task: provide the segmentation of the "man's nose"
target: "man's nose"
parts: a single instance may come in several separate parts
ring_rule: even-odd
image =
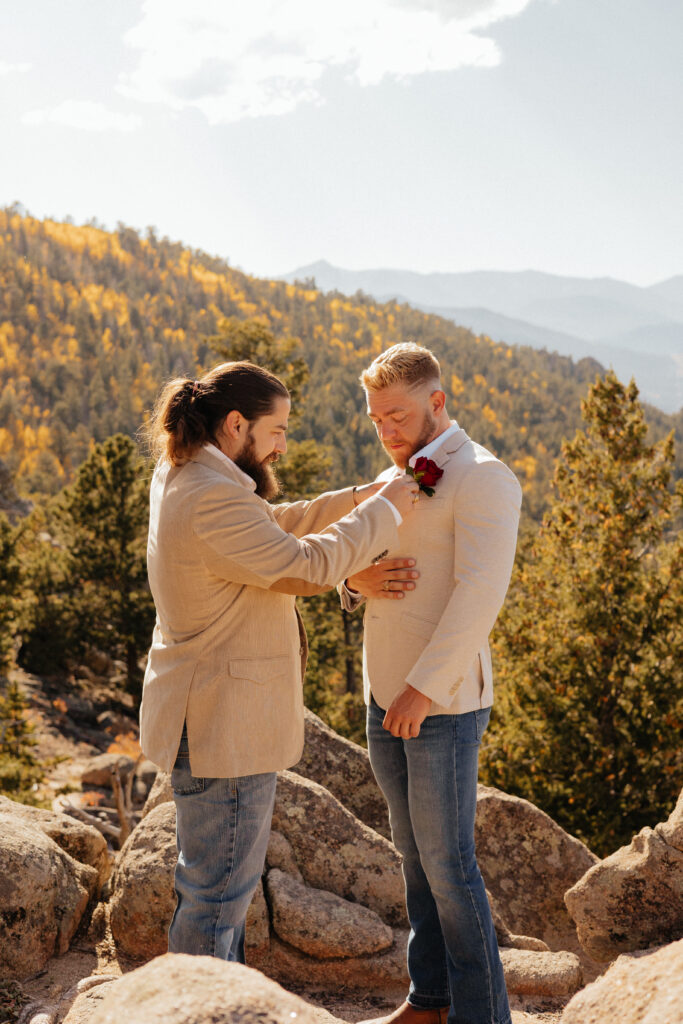
[[[396,431],[394,426],[390,424],[380,424],[380,440],[384,441],[389,439],[395,435]]]
[[[285,454],[287,450],[287,444],[286,439],[287,438],[283,437],[277,441],[275,450],[281,454]]]

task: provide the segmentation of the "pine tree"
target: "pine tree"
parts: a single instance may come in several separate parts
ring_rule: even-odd
[[[33,543],[27,542],[27,573],[30,591],[19,661],[32,670],[53,673],[94,646],[125,662],[127,688],[138,698],[142,676],[139,660],[149,646],[154,619],[154,607],[147,580],[146,563],[149,469],[132,440],[119,434],[97,445],[79,469],[76,479],[32,525]]]
[[[33,736],[34,726],[26,718],[28,702],[16,682],[11,682],[7,686],[5,696],[0,698],[0,792],[22,802],[32,802],[32,786],[43,778],[43,773],[33,751],[36,742]]]
[[[95,645],[125,661],[128,689],[137,695],[142,677],[138,660],[149,645],[154,619],[154,606],[147,582],[146,545],[149,510],[148,498],[149,469],[129,437],[119,434],[96,446],[80,468],[74,485],[66,490],[63,503],[63,522],[65,526],[73,578],[80,586],[79,601],[82,611],[82,643]]]
[[[494,638],[500,696],[498,714],[483,752],[484,780],[532,800],[603,855],[668,815],[678,794],[683,757],[679,734],[683,715],[683,543],[671,530],[683,503],[683,489],[672,490],[673,436],[651,446],[635,383],[625,389],[612,372],[596,382],[582,406],[585,429],[563,447],[554,478],[554,498],[539,533],[521,562]]]
[[[225,318],[218,323],[219,333],[206,339],[208,346],[221,358],[231,361],[250,361],[269,370],[281,379],[289,391],[292,398],[292,415],[295,419],[299,413],[298,406],[310,375],[308,366],[301,354],[302,346],[300,339],[290,336],[276,339],[273,333],[261,321],[247,319]]]
[[[4,513],[0,512],[0,672],[7,667],[11,658],[13,640],[17,622],[18,598],[21,581],[20,565],[16,555],[16,533]]]

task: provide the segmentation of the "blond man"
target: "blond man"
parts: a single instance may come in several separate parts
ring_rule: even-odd
[[[393,466],[379,477],[384,481],[411,471],[422,477],[425,488],[412,516],[385,560],[350,577],[341,591],[343,604],[349,611],[365,600],[364,684],[368,713],[368,741],[371,764],[388,803],[393,839],[401,853],[411,931],[408,948],[410,987],[406,1002],[386,1019],[396,1024],[510,1024],[510,1012],[491,914],[474,847],[478,751],[494,698],[488,637],[505,597],[515,553],[521,491],[514,474],[490,452],[472,441],[448,414],[437,360],[430,351],[413,344],[398,344],[381,354],[361,376],[369,415]],[[415,571],[405,567],[405,559],[412,556],[418,562]],[[420,587],[412,582],[419,569]]]

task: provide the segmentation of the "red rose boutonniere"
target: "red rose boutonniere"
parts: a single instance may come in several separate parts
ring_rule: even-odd
[[[434,461],[425,457],[421,457],[416,460],[414,467],[406,466],[406,472],[418,482],[420,491],[431,497],[435,494],[434,487],[443,474],[443,470],[438,467]]]

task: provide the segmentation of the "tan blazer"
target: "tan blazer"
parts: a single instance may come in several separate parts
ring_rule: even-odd
[[[489,452],[472,441],[461,428],[447,439],[431,458],[444,470],[432,497],[421,495],[416,511],[401,528],[399,544],[390,546],[386,557],[415,556],[420,576],[415,591],[407,592],[402,600],[368,599],[364,619],[364,650],[363,667],[365,698],[369,703],[370,691],[379,705],[385,710],[407,682],[434,700],[430,714],[463,713],[493,704],[492,666],[488,638],[506,594],[515,554],[522,491],[513,473]],[[341,587],[342,604],[349,610],[358,606],[360,600]],[[379,477],[386,480],[400,473],[394,466]]]
[[[147,569],[158,615],[145,674],[141,712],[141,744],[145,755],[167,772],[175,761],[184,720],[187,724],[192,773],[206,777],[231,777],[279,770],[297,763],[303,748],[301,644],[293,596],[267,589],[277,580],[289,576],[332,587],[351,572],[366,566],[378,552],[399,542],[396,524],[390,505],[375,496],[354,511],[351,489],[325,494],[312,501],[272,506],[254,494],[254,484],[236,467],[203,450],[180,469],[160,463],[152,479]]]

